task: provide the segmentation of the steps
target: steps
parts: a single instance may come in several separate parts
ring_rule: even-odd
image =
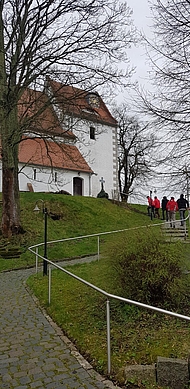
[[[19,247],[14,246],[16,247],[10,246],[10,247],[5,243],[6,244],[2,244],[4,243],[0,244],[0,258],[7,259],[20,258],[20,256],[22,252]]]
[[[175,228],[173,227],[171,227],[169,222],[165,222],[162,227],[164,233],[167,241],[173,241],[180,240],[185,241],[188,237],[188,229],[185,221],[183,226],[181,226],[181,222],[180,220],[176,220],[175,223]]]

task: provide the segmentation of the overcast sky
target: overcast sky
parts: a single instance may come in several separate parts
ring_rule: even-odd
[[[149,37],[151,32],[150,27],[152,23],[151,16],[150,7],[147,0],[127,0],[128,5],[133,11],[132,18],[135,26],[147,36]],[[146,56],[145,50],[142,45],[138,45],[138,47],[134,48],[129,51],[129,55],[131,62],[136,68],[136,73],[133,77],[138,79],[139,83],[145,85],[147,84],[148,72],[149,67],[148,66],[148,62]]]
[[[145,34],[147,38],[151,38],[151,27],[153,23],[151,16],[151,12],[149,2],[148,0],[126,0],[129,6],[133,11],[132,18],[136,27]],[[136,48],[132,48],[129,52],[130,63],[136,67],[136,72],[132,78],[135,79],[143,86],[147,89],[152,89],[152,85],[148,80],[150,67],[147,58],[145,49],[141,45]],[[149,190],[152,190],[155,196],[155,189],[157,190],[156,194],[160,200],[163,195],[167,195],[168,199],[172,194],[177,198],[179,197],[179,193],[170,193],[169,189],[165,189],[165,181],[164,176],[162,180],[156,178],[156,182],[152,182],[152,179],[149,183],[150,186],[147,189],[147,194],[149,194]],[[146,202],[146,195],[144,198],[144,202]],[[126,91],[126,99],[127,97],[128,91]],[[134,202],[136,202],[136,198],[134,198]]]

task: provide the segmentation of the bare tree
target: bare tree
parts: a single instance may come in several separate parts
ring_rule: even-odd
[[[36,87],[41,88],[46,75],[52,75],[67,85],[79,85],[83,88],[95,88],[104,84],[118,84],[124,82],[128,83],[130,73],[126,54],[126,50],[134,40],[134,33],[131,22],[131,12],[125,2],[110,0],[89,0],[85,1],[77,0],[1,0],[0,5],[0,106],[2,174],[3,209],[2,216],[2,230],[4,237],[21,231],[19,204],[18,169],[18,146],[26,125],[18,119],[18,102],[27,87]],[[126,59],[127,65],[127,70],[125,74],[118,70],[117,63]]]
[[[178,186],[181,180],[184,167],[189,165],[190,145],[189,129],[190,123],[190,81],[189,77],[190,73],[190,4],[189,0],[159,0],[152,1],[153,25],[153,29],[154,35],[152,41],[147,42],[148,51],[152,66],[152,77],[154,85],[153,92],[141,93],[142,102],[141,109],[148,113],[153,125],[160,137],[160,157],[157,162],[163,167],[165,165],[167,173],[169,167],[170,172],[175,171],[175,180],[172,179],[172,183],[177,183],[177,176],[179,177]]]
[[[129,115],[130,109],[125,103],[114,110],[114,115],[118,122],[118,160],[119,166],[118,171],[119,191],[123,200],[128,201],[129,196],[134,193],[135,187],[142,188],[143,187],[152,174],[151,167],[151,152],[154,146],[155,141],[155,137],[148,129],[148,124],[141,123],[137,118]]]

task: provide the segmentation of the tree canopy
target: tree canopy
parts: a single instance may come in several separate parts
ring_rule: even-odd
[[[16,84],[16,91],[20,91],[21,87],[26,88],[32,84],[43,82],[43,76],[54,74],[67,84],[72,85],[88,86],[92,87],[92,76],[96,86],[111,80],[117,82],[121,81],[122,72],[118,72],[116,65],[120,60],[127,61],[126,48],[134,41],[134,35],[130,17],[131,13],[125,2],[119,2],[100,0],[89,0],[85,2],[78,0],[62,1],[56,0],[52,1],[16,0],[5,0],[0,2],[1,20],[4,43],[4,51],[6,71],[9,83]],[[129,75],[127,70],[122,76]]]
[[[167,174],[168,170],[170,171],[173,183],[178,184],[186,178],[187,169],[190,152],[189,130],[190,118],[190,106],[189,102],[190,94],[190,84],[189,80],[190,68],[190,27],[189,23],[190,17],[190,2],[187,0],[159,0],[151,2],[151,6],[153,18],[153,26],[152,24],[153,37],[150,41],[146,40],[148,52],[152,67],[151,75],[154,85],[153,91],[141,93],[142,104],[141,109],[149,115],[153,127],[156,131],[160,139],[160,155],[156,164],[165,168],[161,174]]]
[[[69,0],[1,0],[0,5],[0,104],[2,176],[3,207],[2,224],[2,230],[4,237],[21,231],[20,221],[18,175],[18,145],[21,140],[24,127],[18,119],[17,104],[26,88],[33,87],[42,89],[45,76],[52,75],[66,85],[78,85],[82,88],[91,89],[106,85],[128,84],[130,72],[127,59],[126,50],[134,40],[134,31],[131,21],[131,12],[125,1],[103,0]],[[121,60],[127,63],[125,72],[119,69],[118,64]]]
[[[155,135],[148,130],[148,123],[141,123],[137,117],[131,115],[129,106],[124,103],[114,109],[114,115],[117,119],[118,123],[118,164],[119,166],[118,171],[119,191],[123,200],[128,201],[129,196],[134,194],[140,197],[140,188],[145,187],[152,176],[151,161],[152,150],[153,150],[155,143]]]

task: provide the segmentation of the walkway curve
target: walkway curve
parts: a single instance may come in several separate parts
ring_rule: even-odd
[[[1,296],[0,313],[0,389],[99,389],[116,388],[111,381],[105,379],[93,370],[92,366],[79,354],[71,342],[63,334],[61,330],[39,306],[36,300],[25,286],[25,283],[30,274],[34,274],[35,269],[27,269],[0,273],[0,292]],[[85,260],[90,261],[90,257]],[[69,264],[73,263],[69,260]]]

